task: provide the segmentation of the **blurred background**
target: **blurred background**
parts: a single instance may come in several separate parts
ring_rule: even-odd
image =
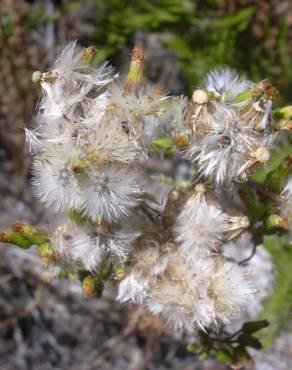
[[[122,73],[127,67],[132,45],[144,46],[147,75],[152,82],[158,82],[171,94],[189,94],[198,86],[203,75],[213,67],[232,66],[255,82],[269,77],[281,92],[279,104],[292,104],[292,4],[291,0],[100,0],[27,1],[21,0],[0,0],[0,230],[4,229],[17,220],[43,225],[50,217],[33,197],[30,187],[29,155],[25,152],[23,127],[32,123],[40,88],[30,81],[33,70],[45,70],[59,49],[70,40],[78,39],[83,46],[95,45],[98,50],[96,62],[108,60]],[[0,370],[94,370],[186,369],[228,369],[225,365],[217,363],[211,359],[203,361],[186,351],[186,338],[166,332],[161,322],[136,309],[129,310],[114,303],[110,294],[98,300],[85,301],[78,286],[68,282],[47,282],[37,257],[32,253],[0,245]],[[288,277],[291,260],[274,252],[272,256],[278,266],[276,279],[279,287],[277,299],[269,300],[268,314],[277,316],[277,326],[262,339],[269,348],[257,353],[255,368],[259,370],[287,370],[292,368],[291,337],[288,320],[292,292]]]

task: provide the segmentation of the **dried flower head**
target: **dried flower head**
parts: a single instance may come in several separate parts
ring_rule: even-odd
[[[238,75],[235,70],[229,69],[223,69],[221,70],[216,70],[209,72],[206,76],[204,80],[204,87],[206,90],[214,95],[216,99],[219,99],[220,103],[225,104],[235,104],[235,98],[240,94],[250,89],[253,85],[253,83]]]
[[[198,105],[196,118],[193,122],[192,129],[192,138],[189,146],[186,151],[186,157],[198,166],[199,173],[205,178],[214,182],[217,186],[222,187],[225,185],[229,185],[236,181],[246,181],[252,169],[257,165],[268,161],[270,154],[269,148],[273,145],[275,137],[270,128],[263,132],[262,127],[253,124],[251,116],[246,114],[246,110],[250,104],[250,96],[244,101],[244,105],[230,104],[226,105],[214,98],[204,109],[201,105]],[[240,93],[242,86],[249,86],[249,84],[244,83],[240,80],[239,87],[235,89],[236,83],[232,85],[237,93]],[[214,73],[211,79],[214,83],[218,77],[218,86],[222,83],[219,75]]]

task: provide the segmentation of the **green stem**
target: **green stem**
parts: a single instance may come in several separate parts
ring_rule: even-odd
[[[0,241],[6,243],[14,244],[23,249],[27,249],[30,248],[33,243],[24,237],[21,233],[8,230],[9,231],[1,232],[0,235]]]
[[[11,229],[0,233],[0,241],[7,243],[15,244],[21,248],[25,249],[29,248],[33,245],[37,245],[39,246],[48,242],[48,237],[46,232],[42,230],[36,228],[30,225],[24,224],[18,222],[11,226]]]

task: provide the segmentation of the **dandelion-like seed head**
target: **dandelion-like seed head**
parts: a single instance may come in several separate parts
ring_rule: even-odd
[[[97,172],[94,167],[90,171],[88,180],[86,183],[86,193],[83,194],[83,203],[82,208],[87,216],[93,221],[95,222],[100,219],[110,223],[118,221],[122,217],[129,216],[131,209],[139,204],[140,200],[139,173],[130,170],[129,168],[114,164],[109,164]]]
[[[246,269],[232,262],[221,260],[217,266],[217,270],[215,270],[210,282],[208,289],[208,294],[214,299],[216,319],[226,324],[230,322],[235,315],[239,313],[242,308],[247,304],[246,300],[251,299],[251,294],[258,292],[253,286],[249,278]]]
[[[212,93],[224,104],[234,104],[236,96],[244,92],[252,87],[253,85],[251,82],[239,76],[234,70],[230,69],[224,69],[220,70],[216,70],[212,71],[206,75],[204,82],[204,86],[208,92]]]

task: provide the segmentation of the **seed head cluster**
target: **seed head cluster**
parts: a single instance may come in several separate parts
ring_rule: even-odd
[[[231,69],[208,73],[201,87],[195,90],[190,101],[185,97],[172,97],[164,93],[161,87],[147,83],[144,74],[144,54],[141,48],[134,48],[129,73],[125,78],[120,79],[108,64],[95,68],[91,62],[94,52],[92,48],[82,49],[74,42],[66,46],[48,72],[34,72],[33,80],[41,84],[43,95],[39,103],[34,127],[26,130],[27,146],[33,157],[33,183],[35,192],[41,202],[62,219],[50,232],[50,240],[54,248],[55,258],[53,264],[59,272],[79,276],[86,272],[94,277],[101,276],[106,267],[106,280],[113,280],[118,287],[117,300],[145,305],[153,314],[162,316],[170,326],[177,330],[193,331],[197,328],[219,328],[230,321],[249,301],[255,291],[247,268],[224,256],[224,245],[237,237],[250,226],[248,218],[233,207],[224,205],[221,194],[236,190],[236,182],[246,182],[254,167],[269,160],[275,136],[271,108],[276,92],[268,81],[255,84],[240,77]],[[173,186],[159,205],[149,183],[157,181],[150,176],[145,163],[162,155],[164,150],[177,161],[188,163],[190,185],[184,189]],[[291,194],[289,183],[285,192]]]
[[[259,84],[254,84],[238,76],[234,70],[228,70],[210,72],[206,77],[202,88],[195,91],[192,97],[188,115],[188,126],[192,133],[192,139],[185,156],[197,165],[201,176],[214,182],[217,187],[231,184],[235,181],[246,181],[252,169],[260,163],[265,163],[269,160],[271,147],[275,138],[272,115],[271,116],[272,100],[277,94],[268,81],[263,81]]]

